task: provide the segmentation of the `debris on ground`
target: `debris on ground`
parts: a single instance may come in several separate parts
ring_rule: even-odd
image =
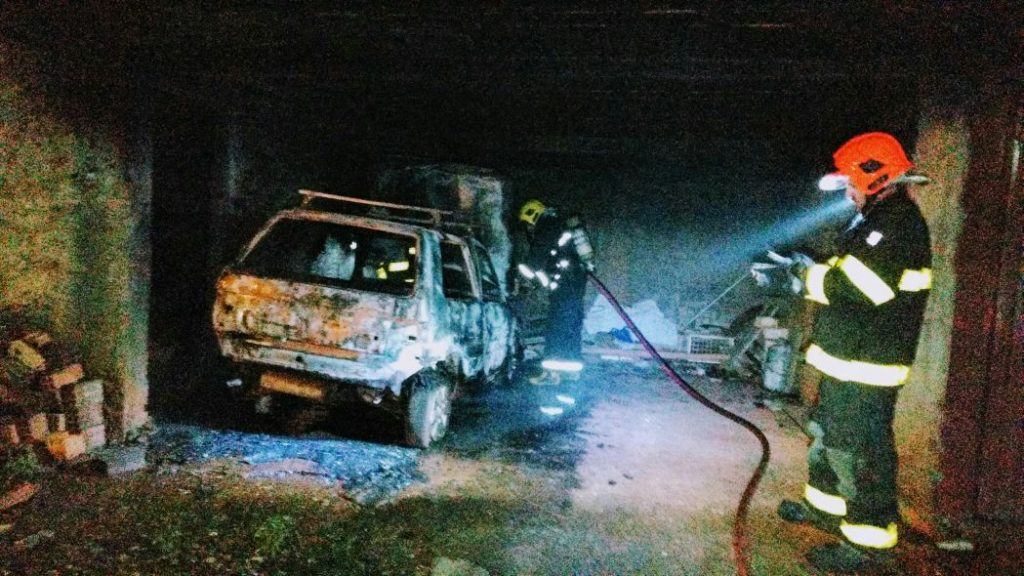
[[[95,452],[93,456],[101,465],[101,471],[108,476],[115,476],[129,473],[140,470],[146,467],[146,446],[138,444],[130,445],[108,446]]]
[[[656,346],[675,347],[678,342],[678,333],[676,324],[665,317],[654,300],[647,299],[624,309],[638,328],[651,343]],[[607,332],[622,342],[633,343],[640,342],[629,332],[624,321],[605,297],[600,295],[595,300],[584,320],[584,327],[587,333],[593,335]]]
[[[211,430],[192,425],[170,423],[160,425],[150,440],[149,458],[152,463],[163,469],[173,469],[178,466],[222,459],[233,460],[249,467],[248,476],[255,478],[275,478],[298,477],[315,480],[325,485],[340,485],[352,500],[361,504],[375,504],[386,500],[414,482],[423,479],[418,467],[421,453],[419,449],[346,439],[303,436],[292,437],[224,430]]]
[[[24,482],[0,497],[0,511],[4,511],[11,508],[28,501],[37,493],[38,489],[34,483]]]
[[[14,542],[14,549],[22,551],[34,548],[47,540],[52,540],[55,536],[55,532],[51,530],[42,530],[40,531]]]
[[[451,559],[444,557],[440,557],[434,560],[430,576],[488,576],[489,572],[484,568],[474,565],[466,560],[456,559]]]
[[[952,540],[940,541],[935,543],[936,548],[944,551],[955,552],[970,552],[974,550],[974,546],[971,541],[963,539],[954,539]]]

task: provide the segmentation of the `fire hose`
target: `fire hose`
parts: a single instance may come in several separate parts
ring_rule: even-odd
[[[589,278],[598,290],[612,305],[648,353],[657,360],[664,372],[681,388],[689,395],[709,409],[741,426],[752,433],[759,441],[762,453],[758,465],[749,480],[739,500],[732,536],[732,547],[738,574],[742,576],[749,576],[749,542],[747,534],[747,514],[750,501],[765,470],[770,459],[770,446],[764,433],[753,423],[715,403],[696,390],[693,386],[680,376],[656,350],[638,328],[617,300],[593,272],[588,272]],[[725,292],[732,290],[740,281],[736,281]],[[722,298],[724,293],[715,300]]]

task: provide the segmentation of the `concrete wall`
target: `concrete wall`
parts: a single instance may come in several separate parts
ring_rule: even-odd
[[[17,309],[34,323],[80,351],[87,376],[107,380],[108,437],[117,439],[145,424],[147,295],[146,268],[148,252],[145,236],[148,174],[144,162],[128,170],[124,161],[126,139],[99,132],[88,133],[48,113],[48,103],[32,62],[12,49],[0,44],[0,291],[0,307]],[[145,154],[145,141],[135,142],[135,152]]]
[[[993,462],[982,458],[989,416],[1003,409],[993,391],[1013,394],[1020,384],[1003,382],[997,371],[1001,347],[1007,349],[1013,318],[996,318],[997,294],[1018,290],[1020,231],[1012,218],[1018,201],[1010,191],[1014,167],[1012,141],[1019,138],[1021,89],[1004,79],[1019,71],[1019,59],[1001,64],[996,59],[986,65],[966,69],[959,75],[944,71],[922,81],[922,108],[914,157],[919,170],[933,178],[934,184],[919,189],[918,201],[929,223],[933,248],[933,285],[912,377],[901,394],[896,427],[901,459],[901,486],[904,516],[929,533],[970,520],[978,513],[979,483]],[[1020,517],[1018,510],[985,510],[985,516]],[[1008,454],[1000,466],[1012,467],[1012,451],[1001,437],[996,439]],[[990,490],[1013,489],[1003,485],[993,485]]]
[[[901,503],[904,518],[923,531],[934,534],[938,527],[935,508],[935,488],[940,477],[939,456],[941,452],[939,433],[949,365],[950,338],[953,330],[954,300],[957,282],[954,272],[954,260],[963,218],[962,195],[970,162],[968,127],[961,111],[927,95],[920,119],[918,138],[912,155],[918,171],[932,178],[932,184],[914,188],[914,195],[929,225],[933,251],[933,283],[915,363],[910,379],[901,393],[895,425],[896,439],[901,462],[900,475]]]

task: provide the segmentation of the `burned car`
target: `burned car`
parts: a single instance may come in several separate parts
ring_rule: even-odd
[[[407,443],[426,448],[445,435],[458,386],[471,381],[486,382],[509,378],[517,363],[516,323],[486,249],[452,213],[302,190],[302,205],[276,213],[218,278],[212,321],[221,353],[249,377],[242,380],[250,393],[258,397],[282,395],[330,406],[355,397],[400,415]]]

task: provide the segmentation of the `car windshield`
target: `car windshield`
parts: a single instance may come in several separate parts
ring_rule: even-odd
[[[371,291],[408,295],[412,294],[417,274],[416,237],[377,230],[316,221],[285,218],[277,221],[240,263],[239,270],[261,276]]]

